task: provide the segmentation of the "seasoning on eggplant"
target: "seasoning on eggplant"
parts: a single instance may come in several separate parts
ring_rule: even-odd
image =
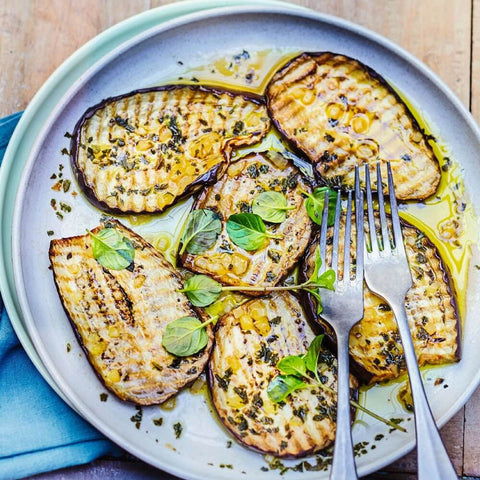
[[[246,286],[271,286],[277,284],[294,265],[307,246],[311,231],[311,222],[304,207],[305,199],[300,191],[310,192],[311,188],[298,169],[288,160],[279,154],[251,154],[231,164],[222,179],[202,192],[194,205],[194,209],[213,210],[222,220],[222,230],[213,246],[198,254],[184,253],[180,256],[184,267],[197,272],[209,275],[225,285]],[[245,224],[243,216],[251,216],[251,207],[266,218],[265,223],[258,214],[252,217],[261,228],[268,230],[264,233],[251,231],[250,241],[246,241],[237,232]],[[264,192],[279,192],[284,198],[284,203],[272,204],[263,203],[262,209],[256,210],[256,200],[260,198]],[[284,220],[279,223],[270,223],[268,219],[277,221]],[[277,212],[284,212],[278,219]]]
[[[305,354],[315,335],[306,321],[304,313],[295,296],[285,291],[249,301],[223,316],[218,322],[215,337],[215,344],[209,364],[209,383],[215,408],[222,422],[238,440],[250,448],[281,457],[298,457],[319,451],[331,444],[335,436],[336,403],[335,394],[315,387],[295,391],[280,403],[272,402],[267,393],[268,384],[280,373],[276,366],[281,357]],[[329,351],[321,350],[319,367],[322,382],[329,387],[335,389],[336,358]],[[357,385],[352,377],[352,386]]]
[[[180,198],[191,193],[206,183],[211,183],[221,176],[228,164],[232,148],[258,142],[268,131],[270,124],[263,100],[253,95],[200,86],[169,85],[146,90],[140,90],[105,100],[86,111],[78,123],[71,141],[71,156],[73,168],[80,185],[91,202],[103,210],[116,213],[135,212],[160,212]]]
[[[49,254],[57,289],[65,310],[79,341],[95,371],[105,386],[121,399],[144,405],[162,403],[200,375],[208,359],[212,344],[212,329],[207,327],[208,345],[197,355],[180,359],[168,353],[162,346],[162,337],[168,323],[180,317],[191,316],[204,320],[193,308],[184,294],[178,292],[182,287],[181,279],[162,255],[142,238],[116,220],[109,220],[91,232],[97,235],[106,228],[114,228],[135,248],[133,264],[121,269],[110,269],[95,259],[92,250],[94,237],[90,234],[51,241]]]
[[[379,74],[357,60],[341,55],[325,52],[321,53],[304,53],[289,62],[277,72],[268,86],[266,95],[269,112],[274,123],[290,142],[310,159],[323,182],[328,185],[342,185],[353,187],[355,165],[371,164],[372,171],[377,162],[382,162],[382,170],[386,168],[386,162],[390,160],[393,172],[396,194],[399,199],[424,199],[432,195],[437,189],[440,179],[439,165],[426,136],[405,104],[394,90]],[[376,175],[371,178],[376,189]]]
[[[458,361],[460,357],[460,344],[459,319],[454,291],[445,265],[436,248],[422,231],[402,220],[405,248],[412,274],[413,285],[407,294],[405,303],[414,345],[420,366],[427,364],[442,364]],[[384,300],[374,294],[365,285],[364,294],[365,311],[363,320],[353,327],[350,336],[350,355],[354,362],[355,372],[359,378],[371,383],[397,378],[406,371],[403,349],[393,313]],[[316,248],[318,244],[318,235],[316,235],[307,249],[301,269],[301,274],[306,277],[313,268]],[[315,299],[306,293],[307,304],[311,314],[315,317]],[[329,229],[327,240],[327,260],[331,254],[331,243],[328,239],[333,239],[333,228]],[[330,338],[334,338],[333,332],[327,323],[318,318]],[[352,256],[355,256],[355,242],[351,243]],[[343,261],[342,255],[339,260],[340,266]],[[338,249],[343,250],[342,241]]]

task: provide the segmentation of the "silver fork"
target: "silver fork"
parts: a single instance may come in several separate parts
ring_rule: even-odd
[[[383,298],[391,307],[396,319],[403,346],[414,405],[419,480],[443,480],[458,479],[444,446],[432,415],[424,389],[412,340],[405,308],[405,295],[412,285],[412,278],[405,251],[399,218],[390,163],[387,164],[389,197],[390,201],[393,245],[390,240],[384,201],[380,164],[377,163],[377,183],[380,225],[380,234],[377,238],[368,165],[365,166],[365,174],[368,220],[371,250],[366,250],[365,265],[365,280],[370,290]]]
[[[330,474],[330,479],[339,480],[355,480],[357,477],[351,433],[351,422],[349,368],[349,336],[351,328],[363,318],[364,307],[363,282],[363,248],[364,240],[363,217],[363,193],[360,189],[358,167],[355,172],[355,183],[356,253],[356,266],[354,280],[350,274],[350,251],[352,204],[352,191],[348,191],[347,210],[345,221],[344,236],[343,267],[341,280],[337,276],[335,284],[335,291],[322,290],[322,298],[323,310],[321,314],[322,318],[329,322],[336,334],[337,346],[337,420],[333,462]],[[338,269],[341,208],[341,194],[339,190],[336,205],[331,263],[330,267],[337,274]],[[327,269],[326,250],[328,211],[328,190],[325,198],[320,237],[320,254],[323,261],[321,272]]]

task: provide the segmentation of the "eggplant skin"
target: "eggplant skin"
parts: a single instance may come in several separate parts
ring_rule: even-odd
[[[435,193],[441,178],[439,165],[427,138],[406,105],[381,75],[359,61],[346,56],[327,52],[314,53],[304,53],[290,61],[276,73],[267,87],[266,94],[269,113],[275,125],[296,149],[300,151],[310,159],[321,182],[328,185],[353,188],[355,165],[369,164],[372,174],[377,162],[381,162],[382,174],[386,175],[386,161],[391,162],[397,198],[404,200],[422,200]],[[376,189],[376,175],[372,175],[373,185]],[[361,175],[363,184],[364,173],[362,168]]]
[[[414,346],[420,366],[455,362],[460,359],[461,351],[460,320],[453,286],[446,266],[441,258],[437,249],[424,233],[402,219],[402,228],[406,252],[412,275],[413,285],[406,295],[405,304]],[[352,362],[352,369],[359,379],[367,383],[372,383],[394,379],[406,372],[406,368],[402,344],[393,313],[385,301],[370,291],[365,284],[364,289],[364,318],[352,328],[350,335],[350,355]],[[301,266],[301,277],[306,279],[314,266],[315,252],[320,237],[316,233],[308,247]],[[330,326],[321,317],[316,316],[316,300],[309,294],[304,294],[304,305],[309,314],[321,324],[330,339],[330,344],[334,346],[334,333]],[[355,226],[352,221],[352,231],[351,256],[355,251]],[[329,228],[326,244],[330,243],[328,238],[333,238],[333,229]],[[343,238],[340,234],[339,251],[343,251]],[[328,262],[332,249],[328,246],[326,254]],[[343,264],[343,255],[339,265],[340,272]]]
[[[270,121],[262,98],[252,94],[230,91],[212,87],[183,85],[168,85],[154,88],[138,90],[105,100],[87,110],[75,126],[71,142],[71,159],[72,167],[80,187],[92,204],[109,213],[143,213],[161,212],[180,199],[194,192],[207,183],[215,182],[223,173],[230,159],[232,148],[257,143],[270,129]]]
[[[213,185],[205,188],[195,202],[193,209],[208,209],[218,213],[223,225],[221,233],[212,247],[203,253],[197,255],[184,253],[180,259],[184,267],[196,272],[209,275],[225,285],[248,286],[272,286],[278,283],[295,264],[306,248],[311,234],[311,223],[304,205],[305,199],[301,191],[311,192],[311,187],[308,181],[290,161],[277,152],[251,154],[230,164],[223,178]],[[250,211],[254,198],[262,191],[274,191],[281,192],[285,195],[288,205],[296,207],[288,211],[286,220],[280,224],[267,224],[268,232],[283,235],[283,239],[269,239],[259,250],[248,252],[232,243],[226,230],[226,220],[233,214]]]
[[[215,333],[215,344],[209,364],[208,377],[213,404],[220,419],[228,430],[244,445],[254,450],[286,458],[303,456],[320,451],[330,445],[335,437],[336,395],[315,387],[294,392],[281,404],[272,402],[267,395],[268,383],[279,374],[276,365],[280,359],[288,355],[300,355],[306,352],[315,335],[308,323],[300,303],[292,293],[282,292],[266,297],[253,299],[220,318]],[[324,349],[321,353],[320,373],[326,380],[325,385],[336,390],[336,360],[332,353]],[[356,380],[351,376],[352,395],[356,397]]]
[[[56,286],[65,311],[72,325],[78,340],[95,372],[104,385],[119,398],[140,405],[149,405],[162,403],[198,377],[206,366],[213,342],[213,331],[207,326],[208,343],[204,350],[190,357],[178,358],[168,353],[161,344],[163,333],[168,323],[184,316],[194,316],[203,321],[202,317],[190,304],[184,294],[178,292],[182,287],[181,279],[164,257],[142,238],[116,220],[109,220],[92,231],[96,232],[105,226],[115,228],[134,243],[135,253],[133,268],[118,270],[107,270],[93,258],[90,235],[51,240],[49,255]]]

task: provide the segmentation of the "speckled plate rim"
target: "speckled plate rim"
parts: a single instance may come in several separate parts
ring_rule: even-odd
[[[72,406],[56,384],[40,358],[25,327],[14,283],[12,259],[12,227],[16,196],[21,175],[36,139],[41,136],[46,124],[53,114],[56,105],[77,80],[102,58],[116,48],[139,34],[165,22],[197,11],[228,6],[253,4],[282,5],[287,8],[298,9],[304,8],[273,0],[188,0],[178,3],[166,5],[137,14],[111,27],[98,35],[81,47],[57,68],[35,95],[24,112],[11,138],[0,169],[0,292],[16,335],[32,362],[43,377],[62,399]]]
[[[399,56],[426,77],[439,91],[443,93],[468,126],[476,142],[480,144],[480,130],[470,114],[450,90],[424,65],[405,51],[382,37],[358,26],[337,18],[308,11],[302,10],[295,13],[299,17],[329,23],[334,26],[362,36]],[[180,19],[173,20],[140,35],[132,43],[139,39],[144,39],[162,29],[166,29],[215,16],[230,15],[238,13],[265,13],[265,7],[260,6],[254,7],[238,7],[222,8],[185,16]],[[151,462],[136,445],[132,445],[112,433],[102,420],[88,415],[88,407],[77,403],[75,398],[65,390],[65,394],[73,404],[87,416],[92,424],[122,446],[138,457]],[[34,334],[35,330],[32,315],[28,308],[27,296],[21,279],[21,259],[18,251],[14,252],[13,261],[17,291],[22,310],[27,320],[27,324],[32,328],[32,338],[39,351],[41,344]],[[444,423],[453,416],[465,402],[480,382],[480,371],[470,380],[469,387],[465,389],[456,401],[452,403],[439,420],[440,425]],[[413,439],[391,455],[387,455],[384,460],[379,460],[363,467],[359,473],[366,475],[403,455],[415,445]],[[23,174],[23,182],[20,186],[18,196],[22,199],[26,184],[26,179],[32,167],[35,156],[33,148],[30,157]],[[14,221],[13,236],[13,246],[18,245],[21,205],[17,205]],[[292,9],[283,7],[273,7],[268,12],[288,15],[292,15]],[[174,474],[186,475],[178,467],[170,465],[156,465]],[[55,374],[56,370],[53,364],[46,363],[48,368],[54,379],[61,381]],[[99,62],[89,73],[93,73],[103,62]],[[194,479],[201,478],[194,474],[184,477]],[[111,55],[107,55],[103,60],[109,59]],[[125,45],[113,53],[118,53]],[[64,98],[68,98],[68,93]]]

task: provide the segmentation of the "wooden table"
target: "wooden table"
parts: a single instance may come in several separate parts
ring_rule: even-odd
[[[0,117],[23,109],[46,79],[69,55],[91,38],[108,27],[134,14],[170,2],[165,0],[4,0],[0,4],[0,62],[2,69],[0,80]],[[295,3],[344,18],[365,26],[389,38],[415,55],[437,73],[452,89],[480,122],[480,0],[290,0]],[[458,473],[468,478],[480,477],[480,388],[465,406],[441,431]],[[83,479],[172,478],[130,457],[119,460],[100,460],[88,465],[37,476],[42,479]],[[416,458],[413,452],[386,468],[390,480],[410,480],[415,478]],[[375,474],[370,479],[385,478],[385,474]]]

